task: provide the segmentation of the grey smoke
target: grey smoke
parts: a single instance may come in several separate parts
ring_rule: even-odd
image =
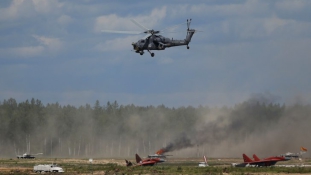
[[[250,99],[232,108],[211,109],[206,111],[202,120],[197,123],[195,130],[192,131],[187,128],[188,132],[182,135],[165,147],[166,151],[175,151],[186,148],[189,148],[193,150],[191,154],[196,151],[197,147],[201,149],[202,154],[204,153],[214,157],[240,157],[244,152],[251,155],[255,153],[262,158],[268,156],[278,155],[288,152],[299,152],[300,145],[308,147],[311,143],[307,138],[311,130],[308,126],[311,122],[311,111],[310,105],[299,104],[288,106],[284,106],[277,103],[280,98],[267,92],[263,94],[253,94]],[[204,118],[208,121],[204,123]],[[303,156],[309,156],[307,154]]]
[[[174,141],[169,143],[166,147],[162,148],[163,152],[164,153],[173,151],[194,146],[191,142],[191,140],[184,134],[182,134],[178,136]]]

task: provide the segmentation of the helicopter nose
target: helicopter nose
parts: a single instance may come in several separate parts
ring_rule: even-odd
[[[138,44],[133,42],[132,45],[134,50],[138,51],[139,49],[140,48],[136,45]]]

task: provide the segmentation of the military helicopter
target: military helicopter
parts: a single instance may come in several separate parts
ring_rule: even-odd
[[[164,37],[164,36],[158,34],[162,31],[159,31],[147,28],[136,21],[132,19],[131,21],[139,27],[143,29],[144,30],[143,32],[137,31],[122,31],[106,30],[102,30],[102,32],[112,33],[127,34],[147,34],[145,37],[136,42],[133,42],[132,45],[135,52],[141,54],[139,55],[144,55],[144,50],[147,50],[153,58],[155,54],[149,50],[165,50],[165,48],[169,48],[170,47],[186,45],[188,50],[190,48],[189,44],[193,35],[196,31],[195,29],[190,29],[191,19],[187,19],[187,34],[185,39],[183,40],[176,40]]]

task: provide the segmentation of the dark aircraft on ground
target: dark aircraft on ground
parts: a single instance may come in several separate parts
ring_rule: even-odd
[[[153,158],[141,159],[139,155],[137,154],[135,155],[137,166],[152,166],[158,163],[161,163],[166,161],[163,159],[157,158]],[[126,166],[131,166],[133,165],[130,161],[126,160],[125,159],[126,163]]]
[[[35,155],[39,155],[44,153],[31,154],[25,153],[22,155],[17,155],[17,158],[20,159],[34,159],[35,157]]]
[[[165,152],[163,151],[165,150],[162,149],[158,150],[155,154],[151,155],[148,155],[148,158],[163,158],[161,159],[168,157],[166,156],[171,156],[173,155],[168,155],[162,154]]]
[[[306,148],[302,146],[300,148],[300,152],[296,153],[287,152],[287,153],[279,155],[287,158],[296,158],[303,157],[301,156],[307,152],[307,148]]]
[[[237,167],[258,167],[267,166],[271,166],[275,165],[278,161],[286,161],[291,160],[285,157],[279,157],[279,156],[264,158],[265,159],[260,159],[254,154],[253,156],[254,160],[250,159],[247,155],[243,154],[244,163],[232,163],[232,166]]]
[[[132,45],[135,52],[141,54],[139,55],[144,55],[144,50],[146,50],[150,53],[153,58],[155,54],[149,50],[165,50],[165,48],[169,48],[170,47],[186,45],[188,50],[190,48],[189,44],[194,33],[197,32],[195,29],[190,29],[191,19],[189,21],[187,18],[187,34],[185,39],[181,40],[174,40],[158,34],[162,32],[160,31],[149,29],[134,20],[132,20],[132,22],[145,31],[142,32],[138,31],[122,31],[106,30],[102,30],[102,32],[112,33],[127,34],[147,34],[145,37],[136,42],[133,42]]]

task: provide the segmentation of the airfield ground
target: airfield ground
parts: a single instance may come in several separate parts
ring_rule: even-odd
[[[277,165],[298,165],[296,167],[266,167],[256,168],[252,167],[244,168],[237,168],[231,167],[231,163],[238,163],[244,161],[241,159],[209,159],[208,161],[209,167],[198,167],[198,162],[202,162],[202,159],[198,158],[180,158],[178,159],[170,158],[167,162],[150,167],[126,167],[124,159],[94,159],[91,164],[88,159],[43,159],[33,159],[29,160],[25,159],[0,159],[0,174],[35,174],[33,171],[33,166],[37,164],[50,164],[55,163],[61,166],[66,172],[62,174],[128,174],[167,174],[175,175],[184,174],[232,174],[236,175],[243,174],[243,175],[250,174],[270,175],[275,174],[281,175],[290,174],[311,174],[311,167],[298,167],[300,164],[311,165],[311,159],[304,159],[303,162],[296,159],[284,162],[278,162]],[[129,160],[133,162],[135,160]]]

